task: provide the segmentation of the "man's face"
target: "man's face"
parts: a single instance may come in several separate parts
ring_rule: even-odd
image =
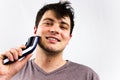
[[[40,44],[41,48],[43,48],[45,51],[53,53],[57,53],[62,52],[68,43],[71,37],[70,32],[70,25],[71,27],[70,22],[70,18],[68,17],[57,18],[55,13],[53,12],[55,11],[49,10],[45,12],[39,23],[38,28],[35,27],[34,30],[35,35],[37,35],[41,36],[41,40]]]

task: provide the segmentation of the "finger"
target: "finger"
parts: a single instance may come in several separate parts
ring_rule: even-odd
[[[6,58],[8,58],[10,61],[14,61],[13,55],[9,52],[11,51],[6,51],[6,52],[1,54],[1,58],[2,60]]]
[[[22,56],[22,53],[23,49],[27,48],[26,47],[23,43],[20,47],[16,48],[18,50],[19,54],[19,56]]]
[[[23,64],[25,63],[29,60],[32,55],[33,54],[30,54],[28,55],[19,62]]]
[[[15,70],[18,72],[25,64],[30,58],[32,55],[33,54],[30,54],[26,56],[26,57],[19,61],[17,61],[14,63],[10,65],[15,65],[16,70],[15,68]]]
[[[15,49],[17,50],[19,56],[22,56],[22,49],[19,47]]]
[[[8,65],[9,69],[10,69],[12,77],[14,75],[22,69],[25,64],[26,62],[27,64],[27,62],[30,58],[32,55],[33,54],[30,54],[28,55],[23,59],[19,61],[17,61],[13,63]]]
[[[23,43],[20,47],[21,49],[25,49],[26,47]]]
[[[18,58],[19,54],[20,54],[18,50],[14,48],[12,48],[8,51],[14,56],[12,57],[16,60],[18,60]]]

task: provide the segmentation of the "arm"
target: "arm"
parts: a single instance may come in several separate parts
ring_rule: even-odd
[[[1,54],[0,55],[0,80],[10,80],[16,73],[20,71],[20,70],[30,58],[31,56],[31,54],[30,54],[23,59],[19,61],[17,61],[11,64],[5,65],[4,66],[3,61],[4,57],[9,57],[7,58],[11,61],[18,60],[18,56],[21,56],[22,52],[22,49],[26,47],[22,45],[21,47],[16,49],[14,48],[10,49],[10,50],[5,52]]]

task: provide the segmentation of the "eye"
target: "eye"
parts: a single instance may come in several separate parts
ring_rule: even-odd
[[[43,24],[46,26],[52,26],[54,24],[51,22],[44,22]]]
[[[68,26],[66,25],[62,25],[59,27],[63,30],[68,30]]]

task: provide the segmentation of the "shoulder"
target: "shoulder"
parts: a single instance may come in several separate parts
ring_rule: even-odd
[[[73,69],[73,71],[81,75],[85,75],[90,78],[93,78],[93,80],[99,80],[99,77],[97,73],[91,68],[85,65],[73,62],[69,61],[69,68]]]
[[[70,61],[68,61],[70,66],[68,67],[73,67],[81,70],[88,71],[93,71],[91,68],[85,65],[74,62]]]

